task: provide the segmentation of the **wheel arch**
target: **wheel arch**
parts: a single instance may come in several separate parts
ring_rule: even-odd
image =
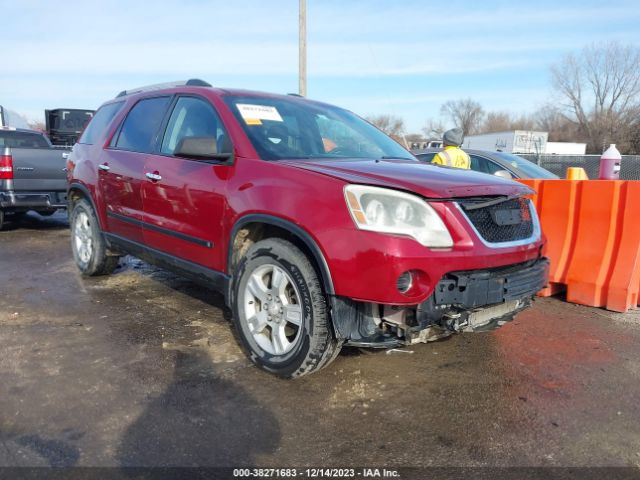
[[[260,240],[274,237],[287,239],[291,241],[308,255],[320,275],[326,294],[335,295],[335,290],[328,264],[319,246],[310,234],[299,226],[283,218],[265,214],[249,214],[237,220],[232,229],[229,238],[227,265],[227,272],[231,276],[235,267],[251,245]]]
[[[77,200],[81,198],[85,198],[91,205],[95,213],[95,215],[100,225],[101,230],[104,230],[101,217],[97,209],[94,201],[90,191],[86,186],[81,183],[77,182],[72,182],[69,186],[67,190],[67,201],[68,205],[67,209],[70,215],[74,204]]]

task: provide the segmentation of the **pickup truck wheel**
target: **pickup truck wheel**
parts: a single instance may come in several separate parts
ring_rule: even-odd
[[[94,276],[110,274],[117,267],[119,258],[115,256],[108,256],[106,244],[93,209],[87,200],[81,198],[74,206],[70,217],[72,251],[76,264],[84,276]]]
[[[234,323],[243,345],[252,361],[261,368],[282,377],[289,378],[299,377],[313,372],[327,365],[336,357],[342,345],[334,337],[326,301],[321,283],[315,270],[306,255],[291,243],[281,239],[266,239],[253,245],[239,264],[234,277],[233,297]]]

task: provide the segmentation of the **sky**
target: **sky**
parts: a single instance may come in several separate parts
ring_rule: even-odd
[[[518,1],[308,0],[308,97],[348,108],[361,116],[389,114],[404,118],[407,133],[419,132],[429,119],[438,119],[443,102],[469,97],[481,103],[485,110],[504,110],[517,114],[531,112],[545,104],[558,102],[550,86],[549,67],[566,55],[592,43],[613,41],[640,46],[640,4],[635,0],[585,1]],[[0,0],[3,23],[0,29],[0,105],[24,114],[31,120],[44,121],[44,108],[96,108],[123,89],[187,78],[201,78],[216,86],[284,93],[298,92],[298,0],[225,0],[155,0],[151,2],[115,0]]]

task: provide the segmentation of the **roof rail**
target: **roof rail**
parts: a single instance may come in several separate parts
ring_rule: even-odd
[[[119,93],[116,97],[117,98],[132,94],[177,87],[182,86],[194,86],[211,87],[212,85],[205,81],[198,79],[193,78],[188,80],[170,82],[162,83],[140,87],[128,90],[124,90]]]

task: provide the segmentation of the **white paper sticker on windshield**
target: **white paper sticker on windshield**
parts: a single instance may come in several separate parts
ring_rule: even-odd
[[[283,120],[278,111],[275,107],[271,106],[247,104],[237,104],[237,107],[242,117],[247,124],[259,124],[261,123],[256,121],[266,120],[282,122]]]

